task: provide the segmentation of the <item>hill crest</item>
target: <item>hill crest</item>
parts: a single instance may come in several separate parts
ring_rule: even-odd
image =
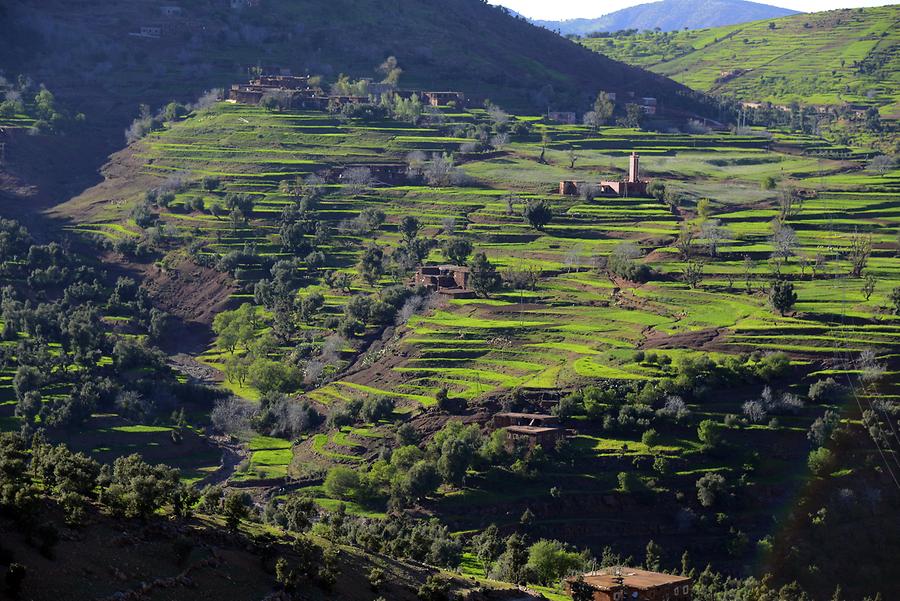
[[[663,31],[675,31],[685,29],[699,29],[736,24],[797,14],[796,11],[744,0],[661,0],[624,9],[593,19],[587,18],[556,21],[533,21],[539,25],[558,32],[563,35],[585,35],[600,31],[615,31],[633,29],[640,31],[659,28]]]

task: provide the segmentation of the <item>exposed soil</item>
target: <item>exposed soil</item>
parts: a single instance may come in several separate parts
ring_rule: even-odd
[[[207,325],[211,324],[216,314],[228,308],[231,295],[238,291],[228,275],[209,268],[198,266],[185,256],[164,269],[155,264],[147,265],[143,271],[143,286],[151,295],[157,306],[188,323]]]
[[[668,334],[649,328],[644,333],[644,339],[636,348],[641,349],[688,349],[714,351],[722,348],[725,342],[725,328],[711,328],[674,334]]]

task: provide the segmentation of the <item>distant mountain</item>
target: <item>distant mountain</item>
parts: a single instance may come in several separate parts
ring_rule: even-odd
[[[769,5],[741,0],[662,0],[617,11],[596,19],[575,19],[560,21],[534,21],[534,23],[565,35],[573,34],[584,35],[599,31],[614,31],[630,29],[636,29],[640,31],[658,28],[664,31],[673,31],[685,29],[699,29],[736,24],[797,14],[798,12]]]

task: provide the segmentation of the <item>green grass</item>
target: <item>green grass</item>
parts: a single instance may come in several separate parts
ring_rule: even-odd
[[[719,93],[747,100],[787,104],[794,101],[806,104],[843,104],[848,102],[892,106],[889,110],[896,118],[900,91],[900,58],[888,49],[900,42],[900,35],[896,26],[900,13],[897,6],[882,7],[804,14],[712,29],[659,33],[652,32],[623,37],[587,38],[582,41],[586,46],[613,58],[650,69],[698,90]],[[871,72],[863,73],[854,65],[859,61],[880,65]],[[886,51],[887,60],[883,63],[880,58]]]

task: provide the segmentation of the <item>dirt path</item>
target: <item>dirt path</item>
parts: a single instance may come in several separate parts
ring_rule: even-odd
[[[245,460],[249,460],[250,454],[248,450],[241,446],[234,443],[227,437],[213,436],[209,436],[208,440],[222,451],[222,457],[219,468],[205,477],[197,483],[197,488],[202,488],[208,485],[212,486],[227,483],[228,479],[232,476],[240,463]]]

